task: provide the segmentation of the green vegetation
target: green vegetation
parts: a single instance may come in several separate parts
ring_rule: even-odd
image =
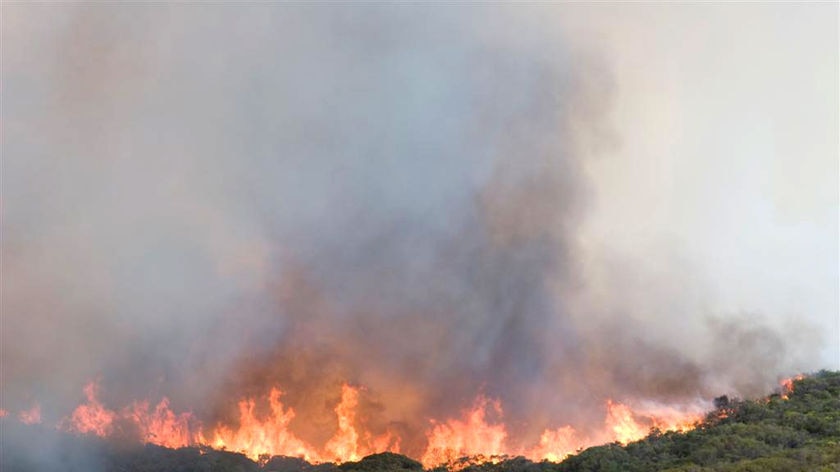
[[[754,472],[840,471],[840,372],[823,371],[794,382],[787,399],[777,394],[758,400],[732,400],[726,397],[716,399],[715,408],[696,429],[684,433],[653,431],[645,439],[623,446],[616,443],[589,448],[559,463],[543,462],[536,463],[521,457],[508,459],[496,464],[475,462],[466,458],[459,463],[465,472],[632,472],[640,471],[695,472]],[[26,471],[185,472],[423,472],[420,462],[398,454],[384,453],[368,456],[357,462],[312,465],[301,459],[286,457],[264,457],[257,463],[240,454],[206,448],[187,447],[175,450],[153,445],[117,448],[97,438],[71,436],[50,430],[7,425],[1,431],[0,470],[12,472]],[[441,466],[433,472],[446,472]]]
[[[593,447],[567,459],[551,469],[558,472],[611,471],[728,472],[769,471],[840,471],[840,372],[823,371],[795,382],[788,400],[777,394],[758,400],[730,400],[725,397],[716,398],[717,409],[709,413],[703,422],[695,429],[684,433],[652,431],[646,439],[623,446],[612,444]]]
[[[342,464],[337,467],[343,472],[423,472],[423,467],[421,463],[402,455],[387,452],[368,456],[357,462],[350,462]]]

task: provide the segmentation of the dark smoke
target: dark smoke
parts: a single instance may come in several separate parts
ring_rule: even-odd
[[[630,306],[614,311],[623,294],[593,303],[579,301],[588,288],[579,254],[580,221],[595,204],[583,163],[603,156],[618,142],[609,118],[615,86],[607,57],[567,40],[537,9],[515,12],[498,8],[330,7],[8,7],[4,10],[3,67],[4,174],[3,179],[3,407],[21,409],[37,398],[54,419],[72,410],[86,381],[100,379],[104,403],[120,407],[135,399],[169,396],[176,411],[192,410],[204,419],[232,421],[237,398],[262,395],[278,384],[298,416],[292,426],[303,440],[322,445],[335,429],[334,409],[343,381],[364,387],[363,414],[372,431],[399,430],[408,454],[420,455],[428,419],[454,417],[480,393],[501,399],[512,436],[532,440],[545,428],[602,421],[605,398],[639,398],[676,402],[765,388],[781,373],[800,367],[814,352],[793,352],[791,342],[770,327],[687,320],[698,332],[686,349],[667,335],[681,325],[681,313],[640,321]],[[614,267],[616,273],[633,274],[633,267]]]

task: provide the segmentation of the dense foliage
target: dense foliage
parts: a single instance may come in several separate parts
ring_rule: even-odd
[[[497,464],[462,461],[459,467],[468,472],[605,472],[666,471],[671,472],[840,471],[840,372],[823,371],[794,382],[792,391],[785,395],[775,394],[759,400],[741,400],[722,397],[715,400],[715,408],[696,429],[684,433],[653,431],[645,439],[623,446],[616,443],[589,448],[559,463],[533,462],[521,457],[509,459]],[[371,455],[357,462],[312,465],[301,459],[286,457],[264,457],[257,463],[240,454],[203,447],[188,447],[175,450],[153,445],[119,447],[98,438],[72,436],[44,428],[15,425],[5,422],[1,431],[0,469],[4,471],[179,472],[423,472],[422,464],[399,454],[387,453]],[[442,466],[434,472],[446,472]]]
[[[696,429],[683,433],[654,431],[643,440],[623,446],[612,444],[590,448],[575,456],[570,457],[553,469],[559,472],[607,471],[732,472],[761,471],[840,471],[840,372],[823,372],[795,381],[787,398],[777,394],[758,400],[730,400],[725,397],[716,398],[717,409],[709,413],[705,419]]]

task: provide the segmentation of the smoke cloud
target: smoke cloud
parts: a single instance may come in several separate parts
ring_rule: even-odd
[[[169,397],[174,408],[210,420],[235,421],[235,400],[280,386],[297,415],[291,426],[303,440],[322,445],[336,428],[333,410],[345,381],[362,387],[361,418],[373,432],[399,431],[407,453],[419,456],[429,419],[454,417],[480,393],[501,401],[512,437],[532,442],[544,428],[602,420],[606,398],[690,402],[725,393],[748,394],[765,391],[788,373],[838,365],[836,177],[811,186],[830,196],[785,210],[797,223],[761,226],[755,234],[736,220],[767,208],[750,190],[751,177],[765,175],[746,158],[719,168],[673,144],[679,120],[640,113],[642,98],[655,110],[663,109],[630,59],[658,67],[662,58],[640,56],[650,38],[640,33],[635,46],[612,46],[638,30],[646,15],[675,15],[674,24],[685,21],[683,10],[638,8],[622,27],[615,13],[592,7],[223,6],[209,7],[71,6],[13,7],[3,7],[3,246],[2,407],[14,410],[40,401],[45,417],[60,418],[80,402],[83,384],[98,378],[104,404],[123,405],[135,399]],[[815,176],[830,173],[833,143],[810,149]],[[797,290],[776,313],[767,301],[793,284]],[[756,253],[730,259],[733,269],[718,261],[746,247],[760,248]],[[646,169],[685,161],[685,168],[644,174]],[[672,142],[667,162],[650,142]],[[740,211],[727,214],[717,196],[725,194]],[[773,198],[789,203],[787,185],[778,184]],[[656,195],[677,201],[665,212]],[[836,109],[826,122],[836,130]],[[721,104],[710,119],[728,113]],[[645,136],[657,124],[663,135]],[[746,179],[729,183],[730,172]]]

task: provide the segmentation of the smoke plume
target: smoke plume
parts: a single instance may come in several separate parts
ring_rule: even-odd
[[[97,379],[103,404],[119,407],[137,399],[168,397],[176,411],[190,411],[206,422],[236,423],[238,398],[263,396],[275,385],[297,414],[290,427],[306,442],[323,445],[337,428],[334,411],[345,383],[361,388],[359,420],[373,433],[399,432],[404,452],[419,458],[430,421],[455,417],[479,395],[500,401],[512,440],[533,443],[544,429],[570,424],[582,429],[601,419],[608,398],[691,403],[724,393],[747,394],[772,388],[780,375],[824,365],[824,346],[835,342],[812,321],[786,312],[768,319],[761,306],[717,306],[709,275],[671,248],[609,251],[586,231],[588,218],[602,206],[595,168],[618,158],[625,141],[615,107],[625,94],[611,50],[578,30],[591,10],[574,8],[322,6],[17,6],[3,9],[3,408],[17,411],[39,401],[45,418],[61,418],[83,399],[83,385]]]

